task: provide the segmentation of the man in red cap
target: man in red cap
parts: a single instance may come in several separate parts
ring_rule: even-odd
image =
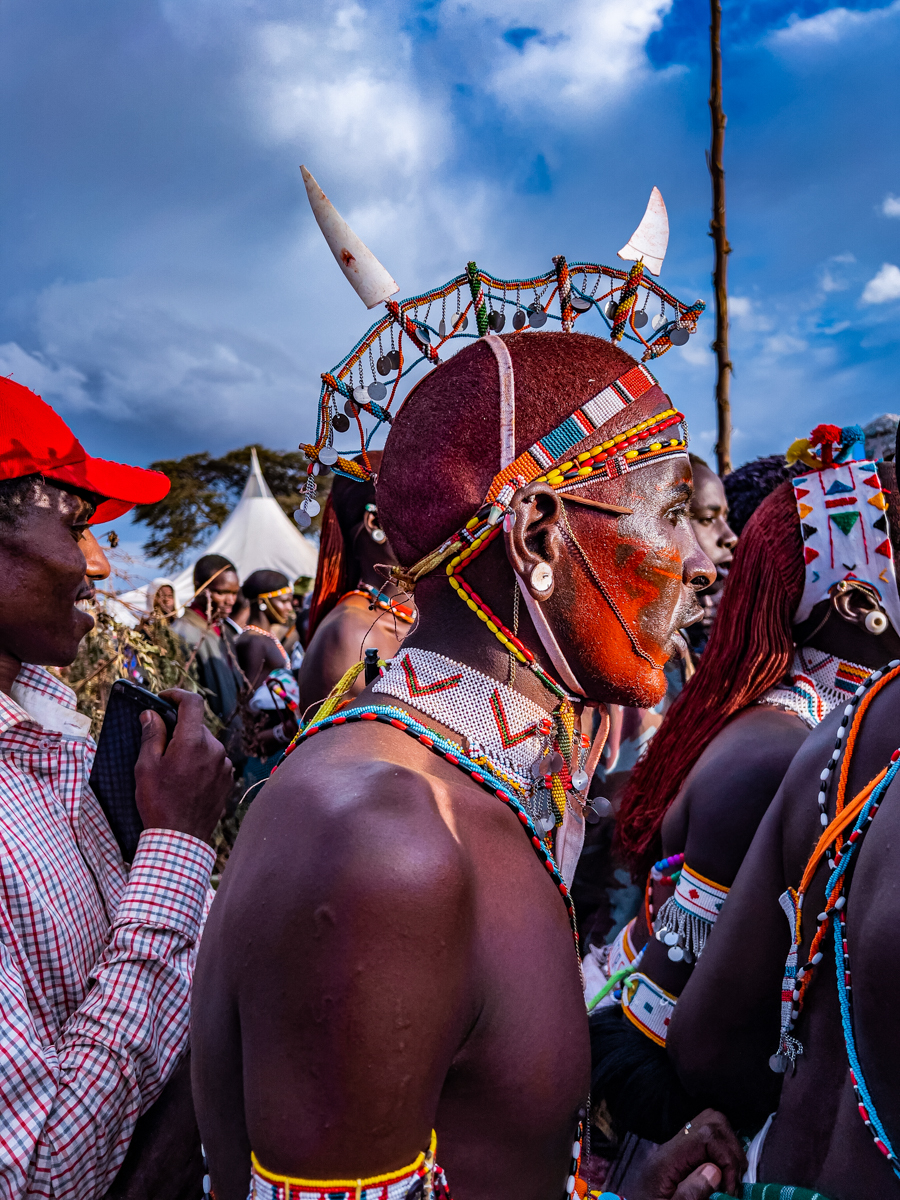
[[[161,718],[145,713],[143,743],[137,770],[137,802],[145,829],[128,870],[88,781],[95,748],[87,719],[76,711],[73,694],[47,667],[68,666],[94,621],[78,604],[94,596],[94,581],[108,577],[109,567],[91,526],[163,497],[170,484],[161,474],[90,457],[60,417],[36,395],[7,378],[0,383],[0,764],[0,1196],[88,1199],[105,1195],[132,1142],[139,1117],[165,1093],[151,1120],[154,1138],[136,1140],[128,1162],[149,1185],[144,1194],[176,1197],[175,1182],[190,1164],[194,1123],[182,1064],[187,1046],[189,1002],[195,952],[204,916],[213,853],[207,843],[231,785],[231,768],[223,748],[204,730],[200,697],[179,690],[166,695],[180,707],[177,728],[167,748]],[[154,1166],[166,1184],[154,1186]]]

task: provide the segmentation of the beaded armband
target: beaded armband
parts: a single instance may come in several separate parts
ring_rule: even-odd
[[[622,1005],[625,1016],[648,1037],[659,1045],[665,1046],[668,1027],[678,999],[662,989],[641,972],[636,972],[623,984]]]
[[[716,884],[693,871],[685,864],[682,868],[674,893],[661,907],[656,922],[656,938],[669,946],[668,956],[671,960],[692,963],[699,957],[705,946],[708,935],[720,912],[729,890]]]
[[[446,1178],[435,1162],[436,1134],[432,1132],[429,1150],[420,1154],[412,1165],[396,1171],[364,1179],[317,1181],[300,1179],[272,1173],[263,1168],[253,1154],[251,1184],[248,1200],[451,1200]]]
[[[620,932],[610,947],[608,959],[608,976],[611,978],[620,971],[628,968],[640,957],[639,953],[635,950],[631,941],[630,934],[636,919],[632,919]]]

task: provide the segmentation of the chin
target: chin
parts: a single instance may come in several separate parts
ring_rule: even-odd
[[[589,685],[589,695],[593,700],[605,703],[615,703],[629,707],[651,708],[658,704],[666,694],[668,682],[662,668],[655,670],[641,660],[640,668],[626,677],[620,670],[598,673]]]

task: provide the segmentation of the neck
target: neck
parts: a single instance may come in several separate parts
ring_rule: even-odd
[[[0,650],[0,692],[11,696],[12,687],[18,675],[22,664],[20,660],[6,650]]]
[[[419,608],[419,620],[415,629],[404,641],[403,645],[433,651],[468,666],[513,688],[549,712],[558,705],[558,698],[542,684],[529,667],[516,660],[515,673],[511,678],[510,655],[477,615],[464,605],[443,580],[429,585],[427,599],[423,596],[423,607]],[[524,603],[520,603],[518,637],[534,655],[540,666],[556,680],[558,675],[549,661],[535,632]],[[512,629],[512,613],[507,614],[500,608],[501,620]]]
[[[251,610],[250,624],[254,625],[258,628],[267,631],[271,630],[271,623],[266,613],[253,606]]]
[[[832,613],[824,626],[805,645],[867,668],[874,670],[900,655],[900,638],[890,625],[882,635],[877,636],[836,616]]]

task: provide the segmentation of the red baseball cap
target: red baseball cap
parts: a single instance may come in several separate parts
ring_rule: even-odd
[[[0,480],[9,480],[32,474],[39,474],[52,481],[73,486],[103,496],[90,523],[95,524],[111,520],[127,512],[136,504],[153,503],[163,498],[170,490],[170,480],[161,473],[88,456],[85,450],[59,415],[37,395],[22,385],[0,376]]]

